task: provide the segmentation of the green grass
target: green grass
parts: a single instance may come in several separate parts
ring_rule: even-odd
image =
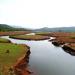
[[[50,34],[50,32],[39,32],[34,34],[38,35],[42,35],[49,36]]]
[[[9,37],[19,39],[30,40],[42,40],[50,38],[46,36],[36,35],[18,35],[16,36],[11,36]]]
[[[2,38],[0,38],[0,43],[10,43],[10,40]]]
[[[26,54],[26,53],[28,50],[27,46],[23,45],[19,45],[10,43],[0,43],[0,72],[1,72],[3,68],[5,71],[11,67],[11,66],[15,65],[15,64],[19,58]],[[8,49],[9,51],[9,53],[5,53],[7,52]],[[5,68],[6,68],[6,69],[5,70]],[[3,72],[4,72],[4,71],[3,70]]]

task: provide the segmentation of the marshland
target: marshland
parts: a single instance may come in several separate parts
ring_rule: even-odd
[[[20,75],[18,74],[23,75],[56,75],[54,74],[59,75],[74,75],[75,73],[74,74],[75,65],[74,67],[75,61],[75,40],[74,36],[75,38],[75,33],[73,32],[41,32],[25,31],[6,31],[8,32],[4,31],[5,32],[1,31],[0,38],[0,68],[1,66],[0,71],[1,75]]]

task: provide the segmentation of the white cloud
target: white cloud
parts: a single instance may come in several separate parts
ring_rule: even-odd
[[[73,0],[2,0],[2,2],[0,2],[0,12],[1,10],[0,15],[0,23],[5,23],[10,24],[14,25],[12,24],[21,25],[25,27],[36,28],[47,26],[50,27],[65,26],[75,26],[75,9],[74,11],[75,5],[75,1]]]

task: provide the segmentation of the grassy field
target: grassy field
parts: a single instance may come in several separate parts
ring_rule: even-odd
[[[9,31],[5,32],[0,32],[0,36],[4,36],[13,35],[21,35],[30,33],[30,31]]]
[[[42,40],[49,39],[49,37],[47,36],[35,35],[19,35],[15,36],[11,36],[9,37],[19,39],[30,40]]]
[[[28,50],[27,46],[23,45],[19,45],[10,43],[0,43],[0,75],[11,75],[7,73],[9,73],[9,69],[14,65],[15,65],[15,64],[19,58],[26,54],[26,53]]]
[[[75,32],[52,32],[50,33],[51,37],[68,37],[75,36]]]
[[[49,36],[50,36],[50,32],[39,32],[34,34],[38,35]]]
[[[0,43],[11,43],[11,41],[7,39],[1,38],[0,39]]]

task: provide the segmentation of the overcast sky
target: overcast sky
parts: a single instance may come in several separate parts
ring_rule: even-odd
[[[71,26],[75,26],[75,0],[0,0],[0,23],[14,25],[16,25],[28,28],[33,28],[48,27],[58,27]]]

